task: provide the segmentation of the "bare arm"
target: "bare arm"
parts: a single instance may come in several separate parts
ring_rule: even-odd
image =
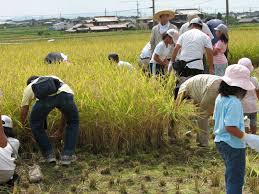
[[[21,119],[21,122],[24,128],[25,124],[26,125],[28,113],[29,111],[29,105],[28,105],[21,107],[21,111],[20,115]]]
[[[213,51],[213,56],[217,55],[220,51],[220,49],[219,48],[215,48],[214,46]]]
[[[155,54],[154,59],[158,64],[166,66],[168,65],[168,61],[167,60],[163,61],[161,60],[159,55]]]
[[[6,147],[7,143],[7,138],[4,132],[3,125],[2,127],[2,122],[0,122],[0,147],[2,148]],[[1,113],[0,115],[1,117]]]
[[[242,139],[243,138],[245,133],[239,130],[237,127],[233,126],[229,126],[225,128],[227,129],[226,130],[232,135],[240,139]]]
[[[208,60],[210,74],[214,74],[214,69],[213,65],[214,67],[213,62],[213,50],[210,48],[204,48],[206,49],[207,57],[207,62]]]
[[[178,53],[181,48],[182,47],[178,44],[176,44],[176,45],[173,52],[172,58],[172,62],[175,62],[176,58],[176,57]]]

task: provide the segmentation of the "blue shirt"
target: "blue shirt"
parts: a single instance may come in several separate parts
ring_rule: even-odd
[[[243,141],[236,137],[235,137],[229,133],[226,129],[227,126],[234,126],[236,127],[243,132],[245,131],[244,121],[243,108],[241,102],[238,98],[234,96],[224,97],[220,95],[218,95],[218,96],[215,103],[214,118],[215,122],[214,132],[215,136],[215,142],[220,142],[222,141],[226,143],[232,147],[237,149],[246,147],[246,145]]]

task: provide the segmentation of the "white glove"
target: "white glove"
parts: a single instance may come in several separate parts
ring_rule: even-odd
[[[242,139],[250,148],[255,150],[255,151],[259,152],[259,136],[257,135],[251,134],[247,134],[245,133],[243,138]]]
[[[250,120],[246,115],[244,118],[244,124],[246,129],[250,129]]]

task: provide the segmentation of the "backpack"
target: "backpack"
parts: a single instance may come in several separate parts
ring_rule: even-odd
[[[43,99],[47,98],[47,97],[56,93],[57,93],[58,89],[61,87],[62,83],[57,79],[50,77],[40,77],[37,81],[36,83],[32,84],[32,89],[36,98],[40,100]]]

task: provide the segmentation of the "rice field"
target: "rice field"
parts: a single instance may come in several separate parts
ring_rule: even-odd
[[[23,160],[18,160],[18,171],[21,176],[21,181],[15,188],[14,193],[156,193],[181,193],[185,194],[200,193],[224,193],[223,164],[215,149],[212,141],[210,150],[203,150],[196,147],[194,133],[191,139],[184,136],[185,132],[196,127],[191,120],[197,113],[197,109],[189,103],[185,103],[176,108],[172,95],[174,84],[174,76],[169,77],[167,81],[160,81],[152,78],[148,79],[138,67],[138,57],[142,48],[149,39],[149,32],[135,32],[133,33],[115,33],[111,36],[98,35],[75,38],[58,39],[54,42],[40,41],[27,42],[20,44],[0,45],[1,55],[0,88],[3,93],[1,101],[1,113],[9,115],[14,119],[15,127],[19,138],[22,142],[21,153]],[[42,166],[45,177],[44,183],[36,184],[28,184],[27,169],[23,164],[31,164],[39,160],[38,147],[32,142],[30,129],[22,129],[19,119],[20,102],[27,78],[32,75],[56,75],[70,85],[75,92],[75,97],[80,113],[80,134],[77,153],[79,157],[78,163],[70,168]],[[231,64],[236,63],[240,57],[251,57],[255,66],[259,66],[259,26],[245,28],[232,28],[230,34],[230,42]],[[258,171],[256,165],[259,160],[252,152],[249,156],[249,174],[247,178],[246,191],[250,193],[258,192]],[[47,53],[56,51],[68,54],[71,64],[45,65],[43,59]],[[122,60],[130,62],[134,65],[135,70],[131,72],[126,69],[119,69],[111,65],[107,59],[107,55],[111,52],[117,52]],[[50,135],[56,131],[60,115],[55,110],[49,117],[48,131]],[[173,145],[168,144],[170,139],[168,135],[173,129],[179,138]],[[60,152],[62,141],[52,140],[56,143],[57,153]]]

